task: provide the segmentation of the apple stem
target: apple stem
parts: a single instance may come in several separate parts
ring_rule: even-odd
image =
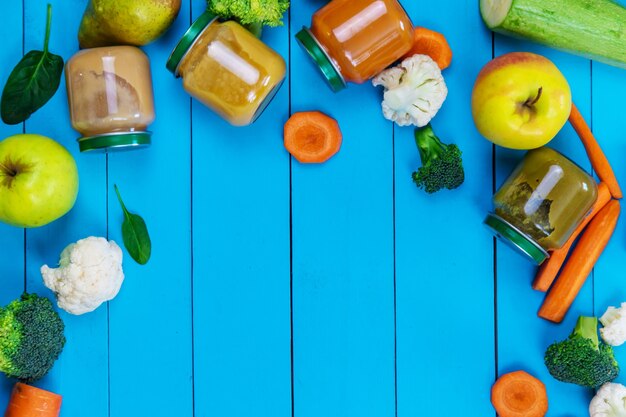
[[[538,90],[536,97],[531,101],[529,102],[530,99],[529,99],[524,103],[526,107],[531,107],[538,102],[542,94],[542,87],[539,87]]]

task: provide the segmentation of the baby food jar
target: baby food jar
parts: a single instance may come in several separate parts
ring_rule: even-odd
[[[171,54],[166,66],[177,77],[182,77],[184,89],[190,94],[215,111],[231,124],[237,126],[249,125],[257,119],[275,95],[285,78],[286,66],[282,57],[240,25],[234,21],[219,22],[211,12],[205,12],[190,27]]]
[[[149,59],[140,49],[132,46],[115,46],[81,50],[67,62],[65,71],[68,97],[72,126],[83,135],[78,141],[81,152],[90,151],[105,151],[134,149],[149,146],[151,142],[150,133],[147,128],[155,119],[154,101]]]
[[[528,152],[520,163],[493,197],[495,211],[487,216],[485,222],[499,238],[540,264],[549,256],[548,251],[560,248],[564,245],[578,225],[589,212],[597,197],[597,185],[594,179],[574,163],[553,149],[546,147],[542,147]]]
[[[296,34],[296,38],[318,66],[334,92],[339,91],[346,87],[346,82],[362,83],[372,78],[407,53],[413,47],[413,26],[409,17],[397,0],[333,0],[313,14],[311,29],[304,28]]]

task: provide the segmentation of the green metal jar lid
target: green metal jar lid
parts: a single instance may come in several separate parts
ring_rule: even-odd
[[[549,254],[533,240],[510,223],[495,214],[489,214],[486,218],[484,222],[492,231],[497,237],[518,251],[532,259],[535,263],[540,264],[548,258]]]
[[[318,66],[333,91],[336,92],[346,88],[346,82],[338,69],[328,55],[308,28],[302,27],[304,28],[295,35],[300,44],[308,53]]]
[[[172,52],[166,63],[167,69],[179,78],[178,69],[181,61],[199,36],[204,30],[208,26],[217,18],[216,16],[207,10],[191,25]]]
[[[87,137],[78,138],[79,148],[81,152],[113,152],[140,149],[151,145],[151,132],[118,132]]]

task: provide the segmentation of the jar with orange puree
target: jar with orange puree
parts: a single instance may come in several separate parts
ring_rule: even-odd
[[[334,92],[344,89],[347,82],[362,83],[372,78],[407,53],[413,45],[413,26],[409,17],[397,0],[333,0],[313,15],[311,29],[304,28],[296,34],[296,38],[319,67]]]
[[[177,77],[182,77],[185,90],[235,126],[244,126],[253,123],[259,116],[277,92],[285,78],[286,66],[282,57],[239,24],[233,21],[222,22],[217,20],[213,14],[206,12],[196,20],[185,34],[168,59],[167,68]]]

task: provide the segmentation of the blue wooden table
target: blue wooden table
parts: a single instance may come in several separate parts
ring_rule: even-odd
[[[125,255],[126,280],[117,299],[82,317],[61,313],[66,325],[67,346],[53,370],[37,385],[64,395],[62,417],[243,417],[494,416],[488,395],[496,375],[521,368],[541,378],[547,385],[551,416],[585,417],[593,391],[552,380],[542,363],[545,346],[568,335],[578,314],[601,314],[606,307],[626,300],[624,256],[626,233],[623,221],[562,325],[553,325],[535,316],[544,296],[529,287],[536,268],[491,237],[481,222],[491,207],[491,195],[524,153],[495,148],[475,131],[470,112],[470,94],[476,74],[493,57],[509,51],[534,51],[552,59],[569,80],[575,102],[592,125],[621,182],[626,185],[626,145],[623,128],[626,71],[535,45],[490,34],[480,19],[477,1],[442,0],[435,2],[403,1],[414,23],[445,33],[454,52],[453,65],[444,72],[450,95],[432,125],[445,142],[456,142],[463,151],[467,179],[460,189],[429,196],[414,187],[409,176],[420,164],[410,128],[395,128],[380,115],[381,91],[366,83],[333,95],[292,37],[322,4],[323,0],[294,0],[285,27],[267,30],[263,39],[286,58],[290,78],[258,122],[247,128],[233,128],[190,97],[164,66],[170,51],[192,20],[203,11],[204,0],[185,0],[178,19],[167,35],[145,48],[152,61],[157,113],[151,149],[110,155],[80,155],[69,120],[64,82],[55,97],[22,126],[0,125],[0,137],[23,132],[44,134],[61,142],[76,156],[81,180],[78,202],[69,214],[46,227],[24,230],[0,224],[0,302],[3,306],[26,290],[51,297],[38,272],[42,264],[55,265],[64,246],[86,236],[106,236],[121,243],[122,213],[112,190],[118,184],[130,210],[144,215],[153,239],[153,257],[147,266],[139,266]],[[292,111],[321,109],[338,120],[345,137],[341,151],[324,165],[305,166],[290,158],[282,144],[282,126]],[[25,51],[41,48],[45,21],[45,0],[4,1],[0,34],[1,84]],[[51,50],[67,59],[77,50],[76,32],[87,0],[54,0]],[[551,144],[589,170],[591,166],[574,132],[568,124]],[[13,382],[0,376],[0,410],[4,409]],[[626,363],[626,348],[617,349],[617,357]]]

